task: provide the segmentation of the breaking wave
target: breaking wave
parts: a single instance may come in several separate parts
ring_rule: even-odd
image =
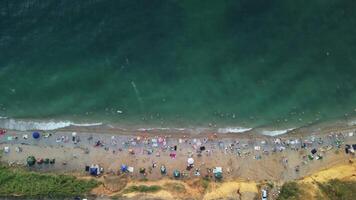
[[[103,124],[101,123],[83,124],[79,124],[68,121],[37,121],[17,120],[13,119],[1,118],[0,121],[0,127],[6,129],[21,131],[38,130],[42,130],[46,131],[50,130],[54,130],[71,126],[89,127],[90,126],[99,126]]]
[[[218,133],[224,133],[222,134],[229,133],[241,133],[246,132],[252,130],[252,128],[236,127],[229,127],[225,128],[220,128],[218,129]]]
[[[285,134],[289,132],[290,131],[294,130],[296,128],[289,128],[291,129],[277,130],[262,130],[261,133],[263,135],[271,136],[275,136]]]

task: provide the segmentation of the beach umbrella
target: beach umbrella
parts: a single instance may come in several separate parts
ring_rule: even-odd
[[[195,164],[194,163],[194,159],[192,158],[188,158],[188,160],[187,161],[189,165]]]
[[[122,172],[126,172],[128,168],[127,165],[121,165],[121,170]]]
[[[38,132],[33,132],[32,136],[33,136],[34,139],[38,139],[40,137],[40,133]]]
[[[28,166],[33,166],[36,162],[36,158],[34,156],[30,156],[27,158],[27,162]]]

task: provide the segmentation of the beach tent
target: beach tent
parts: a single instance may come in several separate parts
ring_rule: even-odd
[[[213,170],[214,177],[217,179],[221,179],[222,177],[222,167],[215,167]]]
[[[6,146],[4,148],[4,152],[7,153],[11,152],[10,151],[10,147]]]
[[[89,170],[90,175],[96,176],[98,173],[98,168],[94,167],[91,167]]]
[[[216,172],[215,174],[214,172],[214,177],[217,179],[222,179],[222,172]]]
[[[165,165],[162,165],[160,169],[162,174],[166,174],[166,169]]]
[[[133,173],[134,171],[134,167],[130,167],[130,165],[127,169],[128,172]]]
[[[349,148],[347,147],[345,147],[345,153],[348,154],[349,152]]]
[[[316,149],[312,149],[311,152],[313,154],[314,154],[318,151]]]
[[[28,166],[33,166],[36,162],[36,158],[33,156],[28,156],[27,161]]]
[[[100,169],[99,165],[95,164],[97,165],[91,165],[89,169],[89,171],[90,175],[91,175],[95,176],[100,175],[101,172]]]
[[[178,170],[174,170],[173,175],[175,178],[179,178],[180,176],[180,172]]]
[[[121,165],[121,171],[123,172],[127,172],[128,168],[127,165]]]
[[[33,136],[34,139],[38,139],[40,137],[40,133],[38,132],[33,132],[32,136]]]

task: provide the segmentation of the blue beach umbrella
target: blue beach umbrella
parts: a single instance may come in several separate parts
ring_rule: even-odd
[[[121,165],[121,170],[122,172],[126,172],[128,169],[129,168],[125,165]]]
[[[34,139],[38,139],[40,137],[40,133],[38,132],[33,132],[32,136],[33,136]]]

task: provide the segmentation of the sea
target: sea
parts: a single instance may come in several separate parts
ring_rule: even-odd
[[[17,130],[51,130],[68,126],[87,126],[106,125],[135,129],[144,128],[194,128],[215,127],[222,132],[243,132],[256,128],[265,128],[274,133],[283,133],[287,130],[320,122],[339,120],[350,120],[356,114],[356,2],[352,0],[252,0],[89,0],[83,1],[1,0],[0,8],[0,127]]]

